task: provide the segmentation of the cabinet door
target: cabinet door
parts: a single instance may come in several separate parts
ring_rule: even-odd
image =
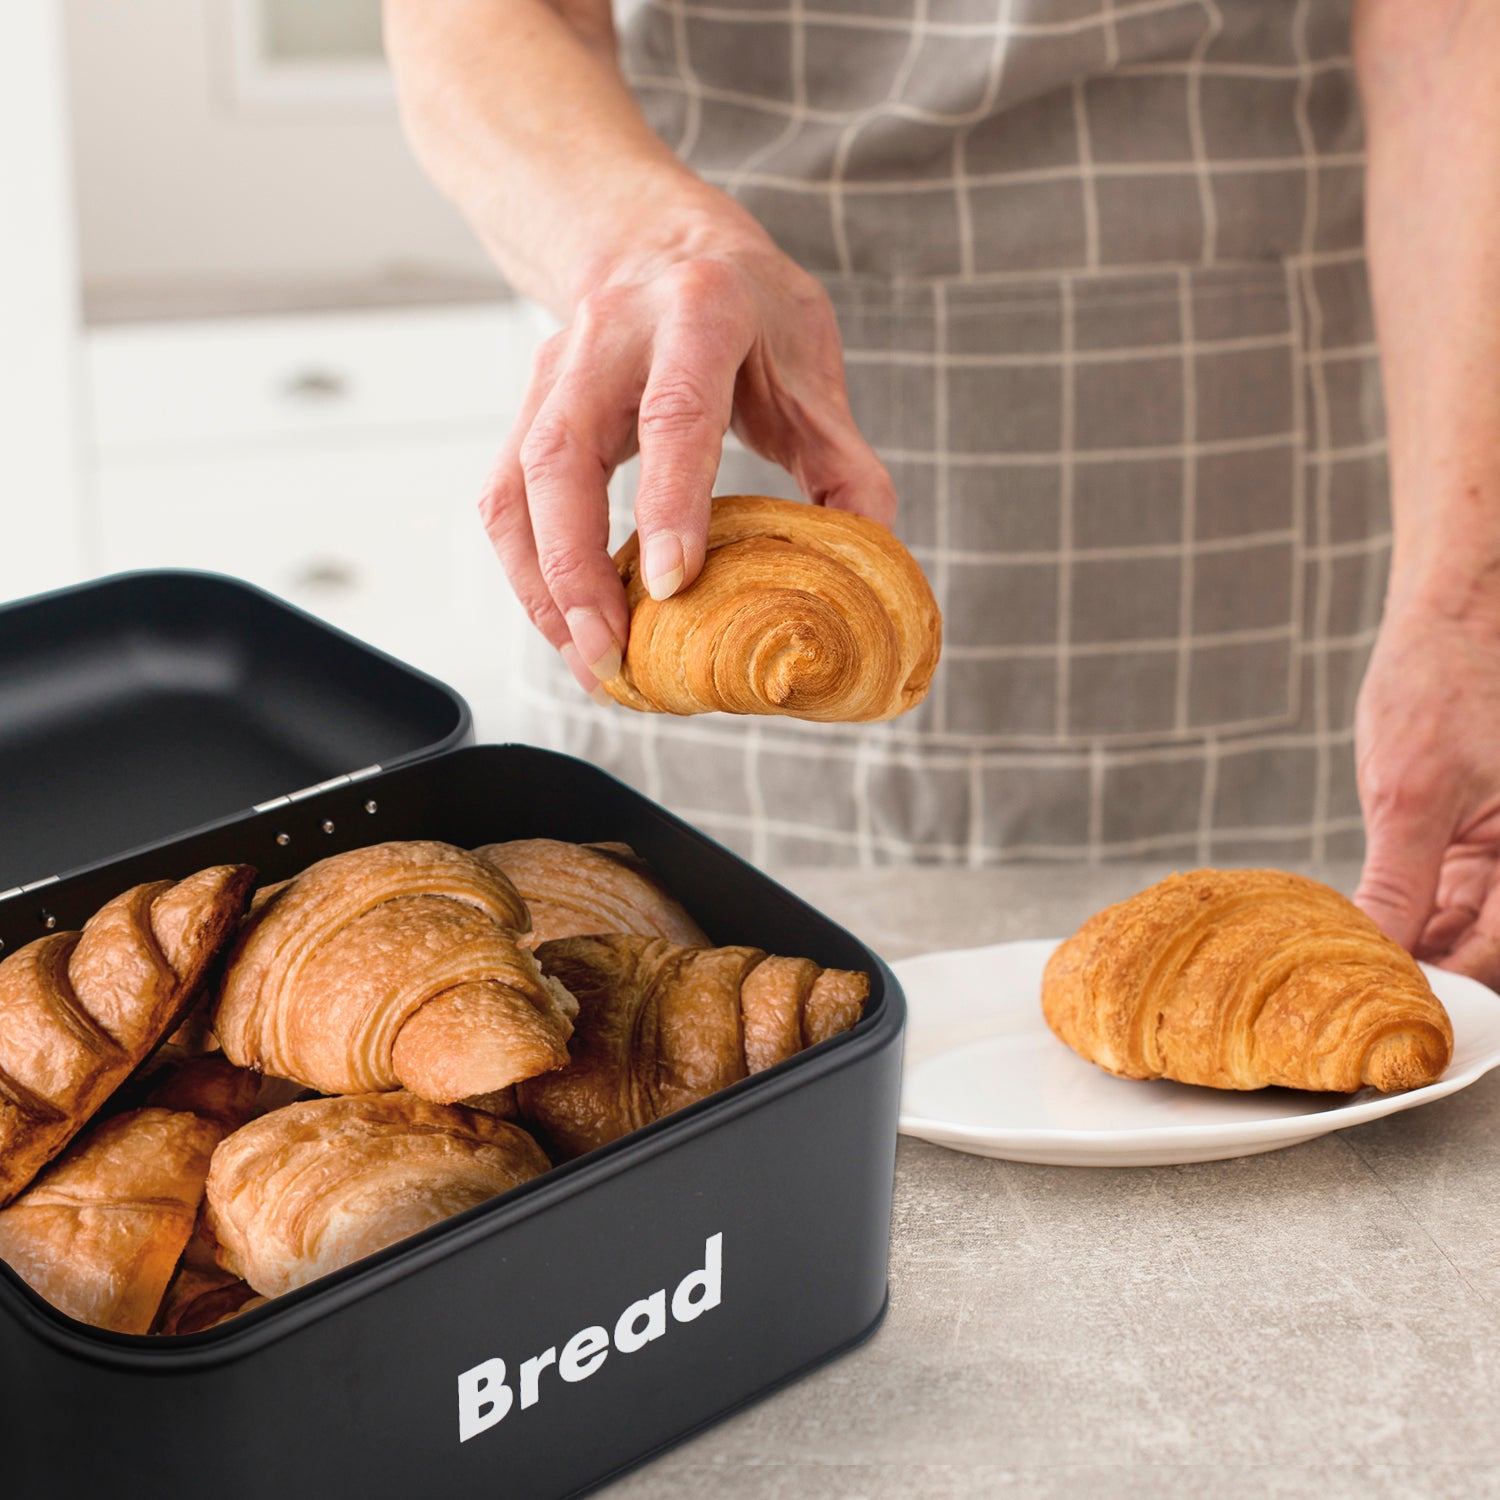
[[[490,551],[475,508],[499,438],[487,429],[465,439],[293,450],[106,459],[96,472],[101,560],[104,570],[174,567],[208,569],[247,579],[459,688],[471,703],[483,739],[509,734],[516,644],[526,624]]]

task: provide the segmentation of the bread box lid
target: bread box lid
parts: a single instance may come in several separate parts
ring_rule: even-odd
[[[254,810],[462,745],[473,738],[469,707],[453,689],[250,584],[218,574],[171,570],[126,573],[0,606],[0,898],[50,883],[60,875],[180,833],[234,820]]]

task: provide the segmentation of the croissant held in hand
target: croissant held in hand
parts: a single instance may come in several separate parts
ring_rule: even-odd
[[[1440,1078],[1452,1057],[1452,1025],[1416,962],[1350,901],[1317,881],[1277,870],[1199,870],[1175,876],[1095,915],[1053,953],[1044,975],[1041,1004],[1054,1034],[1083,1056],[1121,1077],[1163,1078],[1227,1089],[1253,1089],[1271,1085],[1352,1093],[1367,1084],[1389,1093],[1419,1087]]]
[[[292,880],[262,893],[227,963],[212,1023],[230,1062],[267,1071],[332,1095],[404,1088],[439,1104],[488,1093],[566,1062],[574,1001],[562,986],[545,978],[518,937],[530,924],[524,903],[503,873],[460,848],[430,840],[371,845],[317,862]]]
[[[249,1123],[227,1139],[214,1154],[207,1187],[206,1225],[218,1243],[220,1263],[266,1297],[282,1294],[502,1193],[549,1169],[550,1163],[532,1138],[521,1128],[462,1107],[430,1104],[404,1092],[311,1100],[286,1106]]]
[[[103,906],[79,933],[55,933],[27,945],[0,963],[0,1205],[14,1197],[71,1139],[180,1018],[241,916],[255,872],[249,865],[210,867],[180,882],[166,881],[136,886]]]
[[[663,602],[651,599],[641,576],[638,536],[633,535],[614,559],[625,581],[631,616],[627,650],[620,673],[602,685],[618,702],[639,710],[689,714],[716,711],[744,714],[779,714],[819,721],[859,722],[890,719],[916,706],[927,693],[941,650],[941,618],[929,584],[914,558],[886,527],[854,513],[761,496],[726,496],[713,501],[703,570],[691,586]]]
[[[542,945],[537,951],[545,971],[561,979],[578,999],[579,1011],[568,1067],[522,1084],[517,1091],[521,1113],[561,1160],[591,1150],[854,1026],[869,994],[869,977],[862,973],[822,968],[811,960],[769,956],[755,947],[684,948],[660,939],[612,935],[563,939]]]

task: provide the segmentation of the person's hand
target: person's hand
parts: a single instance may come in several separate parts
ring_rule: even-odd
[[[1369,841],[1356,901],[1392,937],[1419,957],[1495,985],[1500,979],[1500,629],[1433,609],[1407,606],[1384,620],[1360,693],[1356,721],[1357,776]]]
[[[653,598],[667,598],[696,577],[704,562],[711,494],[725,432],[731,427],[749,449],[787,468],[808,500],[892,521],[896,504],[891,478],[855,426],[848,406],[839,333],[830,302],[817,282],[784,256],[752,221],[730,220],[686,251],[645,255],[638,263],[613,267],[581,301],[570,324],[541,347],[523,408],[486,485],[480,510],[491,541],[532,623],[559,650],[586,691],[617,672],[629,629],[624,589],[608,554],[607,482],[617,466],[639,450],[642,468],[635,508],[645,582]]]

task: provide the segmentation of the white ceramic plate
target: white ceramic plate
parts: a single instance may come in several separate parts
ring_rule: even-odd
[[[1451,1018],[1455,1034],[1455,1058],[1443,1078],[1429,1087],[1389,1096],[1369,1088],[1349,1097],[1274,1089],[1242,1093],[1172,1083],[1121,1080],[1085,1061],[1052,1035],[1043,1018],[1039,998],[1043,967],[1059,940],[1033,940],[923,955],[893,964],[910,1004],[900,1122],[902,1132],[971,1153],[1033,1163],[1120,1167],[1202,1162],[1270,1151],[1423,1104],[1461,1090],[1500,1064],[1500,996],[1472,979],[1423,966]]]

